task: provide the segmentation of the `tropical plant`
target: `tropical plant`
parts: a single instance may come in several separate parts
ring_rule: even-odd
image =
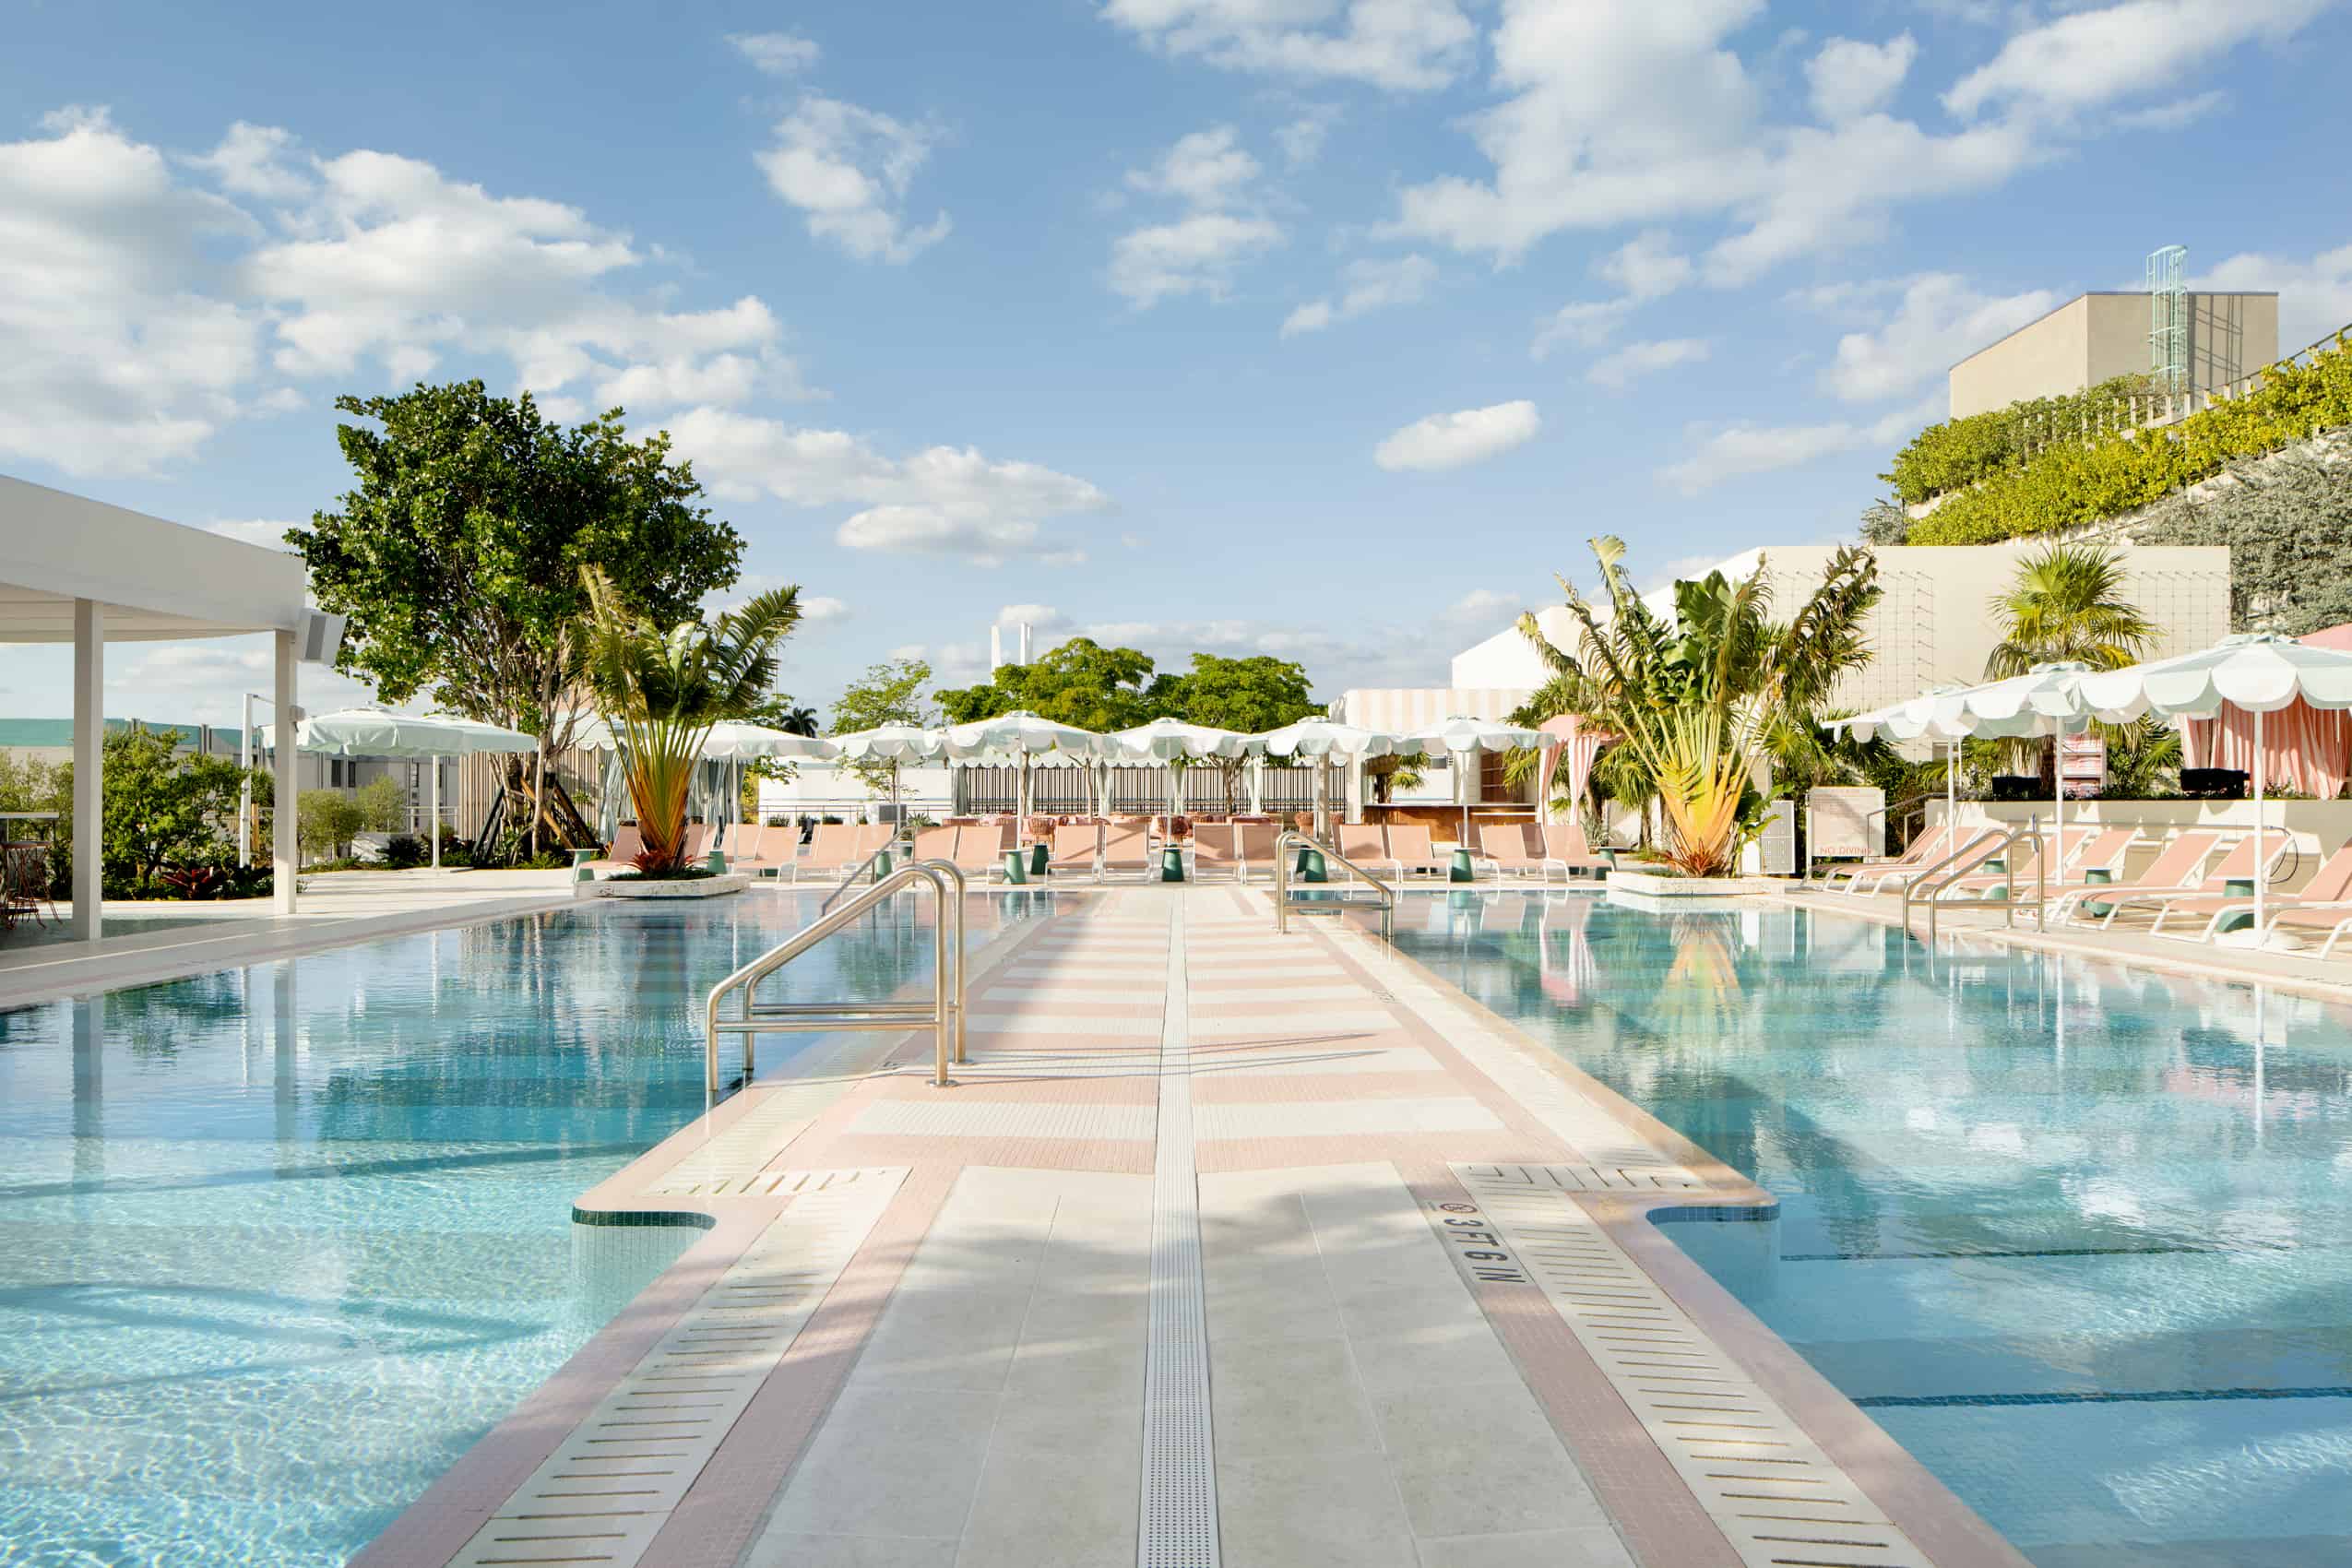
[[[2036,664],[2077,660],[2097,669],[2118,669],[2136,661],[2156,638],[2156,627],[2123,593],[2123,563],[2120,552],[2100,545],[2054,543],[2020,559],[2009,587],[1990,599],[1988,609],[2004,635],[1988,656],[1984,675],[1990,681],[2026,674]]]
[[[362,831],[396,833],[406,826],[410,803],[407,791],[397,779],[387,776],[379,778],[358,790],[351,798],[362,816]]]
[[[1785,719],[1804,720],[1821,711],[1837,680],[1869,661],[1861,624],[1879,596],[1874,558],[1865,550],[1843,546],[1833,558],[1821,582],[1788,623],[1774,622],[1765,562],[1736,584],[1718,570],[1697,581],[1677,581],[1670,620],[1645,605],[1621,564],[1626,547],[1613,536],[1591,540],[1608,601],[1605,618],[1563,577],[1567,608],[1582,625],[1577,653],[1553,647],[1531,614],[1518,624],[1552,670],[1541,696],[1552,712],[1569,712],[1616,736],[1655,782],[1668,827],[1667,860],[1688,875],[1713,875],[1728,869],[1745,835],[1760,825],[1763,797],[1752,782],[1768,765],[1772,730]]]
[[[331,790],[306,792],[298,802],[297,844],[305,861],[341,861],[348,858],[354,835],[366,830],[366,812],[350,793]]]
[[[631,439],[619,409],[572,427],[546,419],[529,394],[496,398],[477,379],[373,398],[339,397],[335,407],[355,419],[336,428],[342,454],[355,474],[355,487],[285,537],[303,556],[322,608],[350,617],[337,668],[368,682],[386,704],[426,695],[438,708],[537,734],[541,754],[503,763],[514,816],[537,821],[526,791],[538,766],[551,776],[580,718],[573,628],[588,611],[580,569],[592,564],[612,580],[625,601],[663,624],[692,615],[703,596],[734,582],[742,540],[728,524],[711,517],[689,463],[672,460],[667,435]],[[558,833],[576,838],[585,825],[549,818]]]
[[[936,715],[923,698],[922,689],[932,677],[932,667],[922,659],[896,657],[869,666],[862,675],[846,684],[833,707],[831,730],[834,734],[851,733],[889,724],[926,727],[935,721]],[[843,762],[841,769],[859,778],[870,793],[879,794],[890,787],[896,765],[889,761],[868,759]]]
[[[683,864],[688,796],[706,739],[714,724],[754,710],[777,675],[776,647],[800,620],[797,586],[775,588],[708,621],[684,620],[666,627],[626,604],[610,578],[591,564],[580,568],[590,613],[579,633],[578,665],[625,752],[624,774],[645,849],[636,865],[649,874],[674,872]]]
[[[790,706],[789,701],[776,726],[786,732],[804,737],[816,737],[821,733],[822,721],[818,709],[805,706]]]
[[[2178,773],[2183,759],[2181,733],[2153,715],[2146,715],[2125,724],[2102,727],[2106,743],[2107,779],[2099,794],[2106,798],[2143,800],[2177,793]]]

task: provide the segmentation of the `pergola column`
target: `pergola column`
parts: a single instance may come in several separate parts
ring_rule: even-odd
[[[296,645],[294,633],[280,630],[273,635],[275,659],[274,716],[277,731],[273,755],[274,797],[272,841],[274,905],[277,914],[290,915],[295,912],[299,820],[297,772]]]
[[[94,600],[74,600],[73,748],[71,932],[76,939],[95,942],[102,937],[103,779],[102,776],[104,606]]]

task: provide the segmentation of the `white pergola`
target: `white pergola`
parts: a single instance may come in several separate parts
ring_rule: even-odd
[[[167,641],[267,633],[275,638],[274,888],[278,913],[294,911],[297,826],[296,669],[305,633],[320,633],[315,657],[331,658],[340,628],[306,608],[307,570],[298,557],[0,475],[0,643],[72,643],[74,650],[72,930],[75,937],[96,942],[103,933],[98,846],[101,841],[104,648],[109,641]]]

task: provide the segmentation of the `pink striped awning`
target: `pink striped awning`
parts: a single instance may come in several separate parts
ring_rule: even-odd
[[[2269,784],[2320,799],[2334,799],[2352,776],[2352,710],[2320,709],[2299,700],[2263,717],[2264,771]],[[2254,754],[2252,716],[2244,709],[2226,705],[2213,719],[2186,719],[2183,750],[2185,766],[2230,768],[2251,772]],[[2352,623],[2319,631],[2297,640],[2310,646],[2352,651]]]

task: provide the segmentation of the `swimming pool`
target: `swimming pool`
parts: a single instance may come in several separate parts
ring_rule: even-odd
[[[2308,1568],[2352,1562],[2352,1016],[2338,1006],[2111,965],[1981,947],[1934,959],[1896,932],[1857,921],[1775,909],[1652,917],[1578,895],[1453,897],[1399,915],[1398,945],[1780,1197],[1774,1222],[1668,1224],[1669,1234],[2042,1568]]]
[[[683,1229],[573,1226],[571,1200],[702,1111],[698,998],[730,969],[806,922],[819,895],[762,890],[736,899],[562,911],[389,940],[77,1002],[0,1013],[0,1563],[9,1568],[323,1568],[344,1562],[577,1348],[692,1239]],[[906,899],[779,974],[781,998],[881,995],[929,968],[929,909]],[[1046,907],[1043,894],[968,899],[972,942]],[[761,1043],[763,1070],[822,1038],[789,1035]]]

